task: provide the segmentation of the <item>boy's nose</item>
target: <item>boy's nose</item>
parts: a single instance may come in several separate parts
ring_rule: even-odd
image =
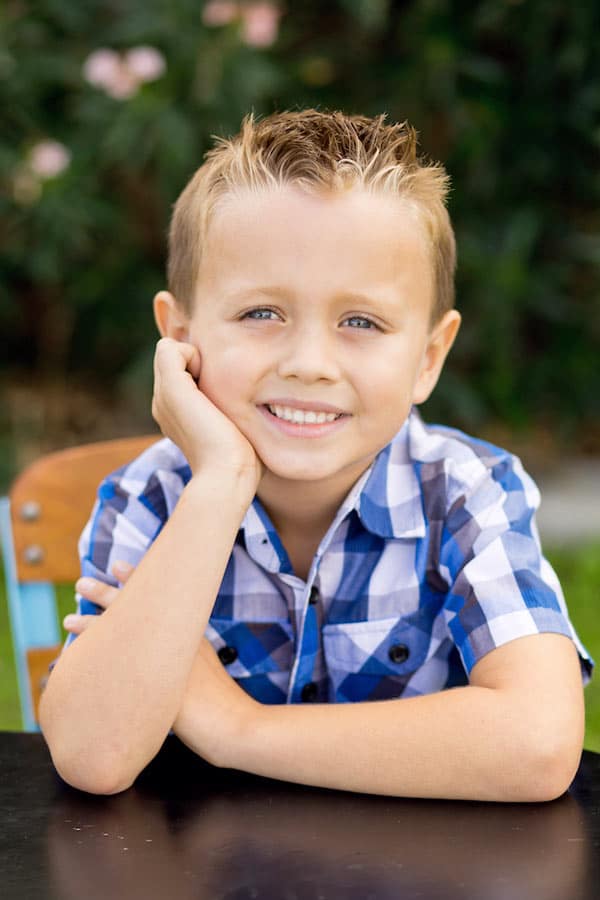
[[[325,328],[310,326],[291,328],[286,339],[281,346],[281,354],[278,371],[281,378],[291,378],[295,377],[304,382],[309,383],[320,380],[335,381],[339,379],[339,367],[336,357],[334,345],[335,336],[327,333]]]

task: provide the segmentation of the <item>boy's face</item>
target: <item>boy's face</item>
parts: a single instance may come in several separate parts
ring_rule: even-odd
[[[291,186],[227,197],[214,214],[205,247],[187,339],[199,347],[202,358],[200,388],[234,422],[253,445],[266,468],[268,477],[286,481],[334,481],[347,490],[404,423],[412,404],[423,401],[431,392],[461,319],[454,310],[430,330],[433,283],[429,253],[417,214],[403,201],[354,189],[344,194],[309,196]],[[317,412],[328,405],[344,415],[333,423],[300,425],[283,421],[272,414],[274,405],[293,408],[297,404]]]

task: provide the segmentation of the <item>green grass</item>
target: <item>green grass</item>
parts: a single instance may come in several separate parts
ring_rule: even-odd
[[[600,667],[600,619],[597,606],[600,592],[600,543],[596,542],[580,548],[547,551],[547,555],[559,575],[567,600],[572,621],[583,643]],[[21,725],[13,657],[9,628],[3,570],[0,570],[0,730],[19,730]],[[586,705],[586,724],[585,747],[600,753],[600,673],[597,673],[585,691]],[[60,621],[67,612],[73,611],[73,587],[59,586],[58,601]]]
[[[0,730],[21,730],[22,725],[12,644],[9,625],[7,602],[3,567],[0,560]],[[75,611],[74,592],[72,585],[59,585],[57,591],[57,599],[59,610],[59,622],[69,612]],[[66,633],[61,625],[61,641],[66,640]]]
[[[546,555],[554,567],[560,579],[569,609],[571,620],[581,640],[597,665],[591,683],[585,688],[586,712],[586,727],[584,747],[600,753],[600,618],[598,611],[600,596],[600,542],[596,541],[578,549],[566,549],[546,551]]]

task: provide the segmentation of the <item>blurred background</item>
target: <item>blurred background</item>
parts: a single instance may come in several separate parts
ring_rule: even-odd
[[[595,605],[600,587],[600,446],[598,337],[600,330],[600,7],[595,0],[473,0],[307,0],[297,3],[178,0],[5,0],[0,12],[0,492],[5,492],[14,474],[44,451],[99,439],[155,430],[150,414],[153,350],[157,338],[151,310],[152,295],[165,284],[166,233],[172,204],[212,144],[211,135],[234,135],[244,115],[310,106],[408,120],[418,129],[422,153],[445,164],[454,184],[449,204],[458,242],[457,302],[464,325],[436,392],[423,411],[426,418],[465,429],[516,451],[545,489],[540,519],[550,558],[561,576],[574,621],[591,651],[600,644]],[[4,655],[0,646],[0,681],[11,681]],[[597,730],[585,740],[600,745],[600,712]]]

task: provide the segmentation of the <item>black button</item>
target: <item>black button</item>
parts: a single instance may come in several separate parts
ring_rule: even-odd
[[[410,654],[409,647],[404,644],[396,644],[391,646],[388,652],[388,655],[391,661],[395,663],[402,663],[406,661]]]
[[[319,591],[317,587],[313,585],[310,592],[309,601],[310,604],[316,604],[319,599]]]
[[[318,690],[317,684],[313,682],[308,682],[310,683],[305,684],[303,688],[301,693],[301,697],[302,701],[307,702],[311,702],[315,700],[317,696]]]
[[[218,657],[224,665],[228,665],[232,663],[237,659],[238,655],[236,648],[232,646],[227,645],[220,648],[217,652]]]

